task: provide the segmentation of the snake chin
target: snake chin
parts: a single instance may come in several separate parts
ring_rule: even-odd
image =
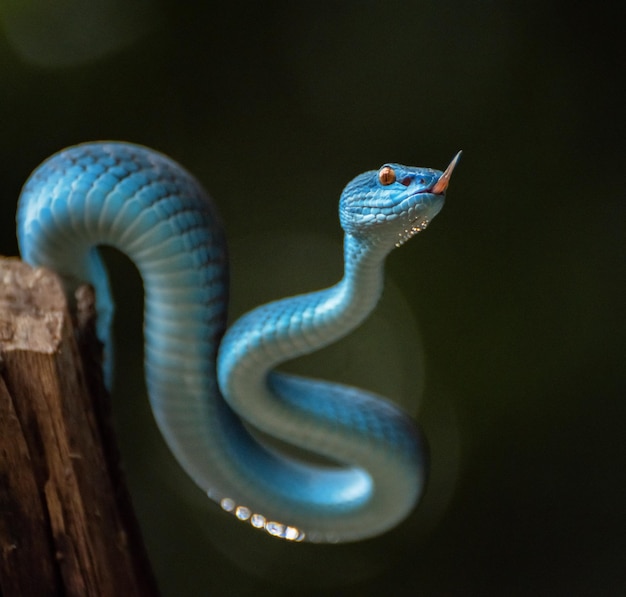
[[[430,221],[425,217],[421,217],[423,218],[418,218],[412,221],[409,227],[408,227],[399,233],[399,237],[395,244],[396,247],[400,247],[414,236],[420,232],[426,229]]]

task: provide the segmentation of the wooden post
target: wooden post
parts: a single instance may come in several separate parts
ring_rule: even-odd
[[[120,469],[109,413],[109,403],[96,362],[100,349],[94,335],[93,295],[86,286],[78,298],[78,334],[70,316],[60,283],[54,274],[42,269],[34,269],[15,259],[0,259],[0,593],[3,597],[24,596],[156,596],[157,591]]]

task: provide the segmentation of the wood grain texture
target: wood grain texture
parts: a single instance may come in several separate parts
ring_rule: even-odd
[[[41,269],[33,269],[16,260],[0,260],[0,552],[0,587],[3,597],[14,595],[65,595],[70,596],[157,595],[156,589],[120,470],[118,454],[110,422],[108,403],[96,362],[100,351],[94,333],[93,294],[85,288],[77,300],[80,328],[84,331],[79,344],[59,281],[54,274]],[[84,359],[91,377],[86,379]]]

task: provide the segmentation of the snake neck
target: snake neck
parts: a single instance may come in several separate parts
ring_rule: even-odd
[[[221,390],[230,403],[237,402],[235,395],[249,394],[265,384],[269,371],[283,362],[315,351],[336,341],[358,326],[371,312],[379,300],[383,286],[384,262],[388,250],[376,246],[350,234],[346,234],[344,240],[344,275],[338,283],[326,289],[280,300],[264,305],[244,315],[229,329],[221,344],[218,360],[218,375]]]
[[[328,341],[312,348],[314,350],[337,340],[347,334],[361,323],[372,311],[378,302],[383,291],[384,262],[387,252],[347,233],[344,239],[344,274],[340,282],[331,288],[318,292],[323,301],[319,310],[319,316],[315,322],[318,326],[318,330],[322,331],[327,326],[326,319],[332,320],[334,336],[328,337]]]

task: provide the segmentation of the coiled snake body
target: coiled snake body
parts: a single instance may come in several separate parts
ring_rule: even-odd
[[[96,288],[99,338],[107,345],[113,307],[106,273],[96,246],[111,245],[128,255],[141,273],[145,290],[145,370],[150,403],[160,430],[180,464],[207,495],[238,518],[273,535],[292,540],[351,541],[378,534],[398,523],[412,509],[423,488],[425,457],[421,438],[410,418],[382,398],[355,388],[275,372],[277,364],[328,345],[358,325],[374,307],[382,290],[385,255],[427,225],[440,209],[456,157],[445,172],[390,164],[356,177],[342,192],[339,215],[345,234],[345,273],[341,281],[329,289],[272,302],[243,315],[225,334],[227,287],[226,245],[215,208],[196,180],[171,159],[149,149],[125,143],[104,142],[73,146],[49,158],[31,175],[22,192],[17,215],[19,244],[25,261],[53,269],[61,275],[69,293],[86,280]],[[297,459],[259,440],[250,427],[330,459],[338,466],[328,466]]]

